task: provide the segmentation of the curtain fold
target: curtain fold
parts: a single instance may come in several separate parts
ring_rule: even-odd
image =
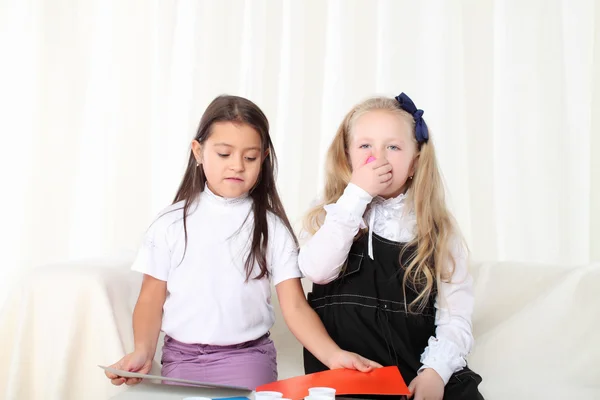
[[[3,188],[3,267],[0,273],[0,294],[9,288],[16,273],[29,267],[61,260],[134,251],[154,215],[172,200],[187,160],[188,148],[203,110],[216,95],[227,93],[248,97],[261,106],[269,118],[280,163],[279,187],[290,218],[297,224],[322,187],[325,151],[344,115],[356,102],[375,94],[394,96],[404,90],[425,112],[448,188],[448,199],[477,260],[578,264],[600,259],[600,184],[599,143],[600,9],[593,0],[430,1],[424,2],[381,0],[280,1],[254,0],[197,1],[95,0],[76,2],[61,0],[0,0],[0,97],[2,145],[0,151]]]

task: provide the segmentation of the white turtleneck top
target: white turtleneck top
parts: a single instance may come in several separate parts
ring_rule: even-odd
[[[292,237],[280,219],[272,214],[268,214],[269,239],[267,253],[267,263],[271,274],[271,282],[267,279],[245,281],[246,276],[244,265],[252,240],[253,227],[252,200],[249,196],[227,200],[214,194],[206,187],[197,200],[190,208],[187,220],[188,244],[184,257],[183,202],[177,203],[163,210],[148,229],[132,269],[167,282],[167,297],[165,302],[161,329],[168,335],[181,342],[217,345],[237,344],[256,339],[266,334],[274,324],[274,314],[271,302],[271,283],[276,285],[285,280],[301,277],[297,262],[297,248]],[[257,263],[254,269],[254,277],[260,272]]]

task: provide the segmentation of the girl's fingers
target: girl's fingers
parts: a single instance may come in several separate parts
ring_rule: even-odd
[[[385,174],[380,176],[380,183],[384,183],[388,182],[392,179],[392,175],[391,173],[387,173]]]
[[[391,172],[392,171],[392,167],[389,165],[388,165],[375,170],[376,175],[382,176],[387,174]]]
[[[366,164],[367,165],[373,169],[376,170],[384,166],[389,165],[389,163],[386,159],[382,158],[380,159],[378,159],[370,163]]]

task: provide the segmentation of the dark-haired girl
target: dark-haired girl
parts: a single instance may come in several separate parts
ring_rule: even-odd
[[[260,108],[247,99],[233,96],[219,96],[211,103],[203,115],[192,143],[186,170],[172,205],[161,212],[149,227],[132,269],[145,274],[133,317],[135,350],[113,365],[116,369],[146,373],[150,370],[160,330],[165,332],[162,360],[162,376],[253,388],[277,380],[276,351],[269,335],[274,319],[271,297],[271,283],[275,285],[283,314],[287,324],[298,340],[329,368],[351,368],[366,371],[379,365],[352,353],[344,351],[331,340],[318,317],[306,301],[300,281],[301,274],[297,262],[297,242],[277,192],[275,180],[276,158],[269,132],[268,120]],[[106,373],[114,385],[138,383],[139,379],[122,377]]]

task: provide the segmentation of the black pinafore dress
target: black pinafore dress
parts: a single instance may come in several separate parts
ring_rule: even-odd
[[[354,242],[342,272],[336,280],[324,285],[314,284],[312,292],[308,296],[309,303],[319,316],[331,337],[342,349],[353,352],[386,366],[397,365],[407,385],[417,376],[417,372],[421,366],[420,357],[427,345],[430,337],[435,335],[435,292],[430,296],[424,309],[419,314],[407,312],[407,307],[418,295],[417,291],[407,288],[405,302],[403,288],[404,266],[408,265],[416,250],[402,243],[394,242],[373,233],[372,241],[374,261],[367,255],[368,235],[364,234]],[[445,388],[444,400],[479,400],[483,399],[477,388],[482,378],[466,367],[452,376]],[[304,348],[304,358],[305,374],[319,372],[328,369]]]

